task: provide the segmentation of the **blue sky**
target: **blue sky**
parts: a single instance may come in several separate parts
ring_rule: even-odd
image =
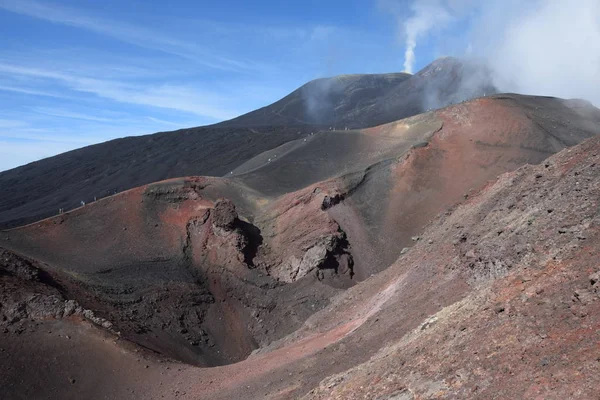
[[[0,0],[0,171],[68,150],[114,138],[209,124],[236,116],[274,101],[311,79],[343,73],[369,73],[403,71],[403,44],[398,35],[398,13],[381,1],[369,0],[317,1],[313,0],[265,1],[224,0],[220,1],[80,0]],[[439,55],[433,46],[423,45],[417,56],[417,67],[423,66]],[[402,11],[403,1],[396,1],[393,5]]]
[[[486,63],[493,68],[495,83],[499,90],[586,99],[600,105],[600,1],[578,0],[575,8],[571,0],[288,0],[172,0],[0,0],[0,171],[83,146],[115,138],[215,123],[271,103],[313,78],[349,73],[414,72],[443,55],[466,56]]]

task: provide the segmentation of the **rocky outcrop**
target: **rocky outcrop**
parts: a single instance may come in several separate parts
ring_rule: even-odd
[[[82,307],[78,302],[72,299],[68,299],[62,294],[63,289],[47,272],[40,269],[31,261],[12,252],[0,248],[0,326],[4,326],[7,331],[11,329],[19,329],[18,323],[28,320],[59,319],[75,316],[89,321],[112,332],[113,324],[109,321],[96,315],[93,311]]]
[[[341,180],[327,182],[284,196],[271,207],[268,217],[258,222],[262,229],[265,242],[257,257],[256,264],[269,275],[283,282],[292,283],[309,275],[334,286],[352,286],[353,268],[353,259],[346,235],[339,225],[326,211],[343,200],[344,188],[339,188]]]
[[[348,251],[348,244],[344,234],[341,230],[338,235],[331,235],[320,238],[309,248],[304,253],[301,258],[292,255],[279,266],[271,270],[271,274],[279,280],[286,282],[293,282],[310,274],[314,274],[319,280],[323,280],[327,274],[331,278],[332,274],[347,275],[352,277],[352,268],[353,266],[352,257]]]
[[[232,231],[236,227],[236,223],[239,221],[237,212],[235,206],[232,201],[225,199],[219,199],[216,203],[212,211],[212,223],[214,228],[218,229],[222,229],[227,232]]]
[[[201,217],[196,217],[190,220],[187,225],[187,243],[184,252],[191,256],[194,264],[205,269],[225,267],[230,270],[238,269],[240,273],[246,268],[252,267],[253,260],[249,255],[257,245],[255,241],[260,241],[260,237],[252,236],[250,231],[256,231],[257,228],[240,220],[237,213],[236,208],[232,201],[225,199],[219,199],[212,208],[207,210]]]
[[[9,274],[28,281],[38,281],[40,278],[40,270],[33,265],[29,260],[18,256],[12,252],[0,248],[0,271],[4,274]]]

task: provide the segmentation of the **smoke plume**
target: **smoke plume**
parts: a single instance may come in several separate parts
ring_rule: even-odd
[[[400,3],[410,14],[399,19],[405,48],[404,67],[406,71],[412,71],[419,53],[419,44],[425,39],[434,39],[436,51],[448,55],[453,55],[487,65],[492,74],[493,83],[500,91],[571,98],[583,98],[600,106],[600,47],[600,0],[528,0],[496,0],[484,1],[462,0],[413,0],[407,9],[405,2]],[[431,52],[421,57],[432,57]]]
[[[333,78],[326,78],[324,79],[317,79],[310,82],[301,88],[301,93],[305,103],[305,122],[315,124],[329,124],[335,122],[335,114],[334,105],[337,97],[343,93],[344,85],[341,80]]]
[[[417,41],[425,37],[435,30],[441,29],[449,23],[453,18],[451,14],[441,0],[423,0],[415,1],[411,6],[412,16],[403,24],[403,34],[405,38],[404,72],[413,73],[415,62],[415,50],[417,46]]]

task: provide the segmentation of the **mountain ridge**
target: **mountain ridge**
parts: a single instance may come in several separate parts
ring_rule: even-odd
[[[0,229],[18,226],[54,215],[61,209],[72,209],[80,205],[111,194],[153,182],[176,177],[200,175],[223,176],[253,157],[290,141],[306,137],[314,132],[350,128],[364,128],[394,121],[426,111],[428,103],[441,106],[481,95],[492,90],[487,77],[477,80],[476,86],[470,83],[473,68],[479,72],[481,67],[465,64],[454,58],[444,58],[423,69],[425,76],[401,73],[364,75],[359,74],[320,79],[312,81],[271,105],[219,124],[114,140],[78,149],[0,173],[0,188],[11,191],[11,196],[0,197]],[[316,117],[306,123],[305,115],[312,111]],[[461,93],[463,82],[468,83],[469,91]],[[287,114],[280,112],[287,107]]]

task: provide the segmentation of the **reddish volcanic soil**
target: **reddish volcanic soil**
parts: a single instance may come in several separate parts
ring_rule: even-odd
[[[5,246],[44,263],[41,267],[55,279],[62,281],[61,290],[66,298],[72,298],[113,323],[115,331],[123,337],[155,351],[182,361],[203,366],[226,364],[244,359],[256,348],[293,331],[311,314],[328,304],[328,298],[340,291],[336,287],[348,287],[350,270],[338,226],[320,208],[321,202],[295,205],[314,217],[303,225],[304,231],[295,230],[300,239],[288,237],[284,250],[291,255],[314,248],[310,265],[300,274],[297,265],[294,277],[295,285],[287,285],[285,279],[277,280],[273,278],[277,273],[272,265],[282,258],[277,243],[267,248],[257,227],[240,219],[232,202],[219,199],[224,194],[237,202],[243,219],[252,219],[257,197],[235,184],[218,178],[189,178],[162,182],[131,190],[60,216],[4,233]],[[346,264],[338,268],[337,258],[346,259]],[[279,220],[289,218],[290,209]]]
[[[395,286],[399,291],[375,317],[390,332],[395,332],[410,324],[405,318],[412,307],[423,309],[421,301],[425,284],[436,312],[426,312],[412,329],[371,355],[369,361],[323,381],[306,398],[404,398],[528,398],[532,399],[597,398],[600,381],[600,213],[600,140],[594,138],[575,148],[566,150],[535,167],[527,166],[515,172],[502,175],[497,182],[485,188],[448,215],[442,215],[425,229],[422,240],[390,268],[361,287],[367,293],[367,286]],[[458,301],[444,301],[440,295],[451,284]]]
[[[328,398],[424,399],[429,398],[595,398],[600,380],[600,236],[600,139],[593,138],[563,151],[600,131],[600,111],[586,105],[547,98],[506,95],[480,99],[364,131],[320,133],[267,152],[245,163],[227,178],[190,177],[159,182],[118,194],[65,214],[0,233],[0,370],[0,385],[6,398],[181,398],[185,399]]]
[[[582,119],[576,112],[551,99],[504,95],[478,99],[443,109],[428,117],[441,121],[442,127],[425,143],[367,172],[365,182],[347,198],[342,206],[332,210],[332,214],[352,240],[355,235],[362,247],[356,255],[357,273],[363,277],[386,268],[399,256],[402,249],[410,246],[426,224],[440,212],[444,211],[502,173],[513,170],[524,164],[536,164],[565,147],[574,145],[598,132],[597,119],[600,115],[594,111]],[[402,136],[406,130],[421,123],[418,116],[393,124],[367,130],[368,134]]]

